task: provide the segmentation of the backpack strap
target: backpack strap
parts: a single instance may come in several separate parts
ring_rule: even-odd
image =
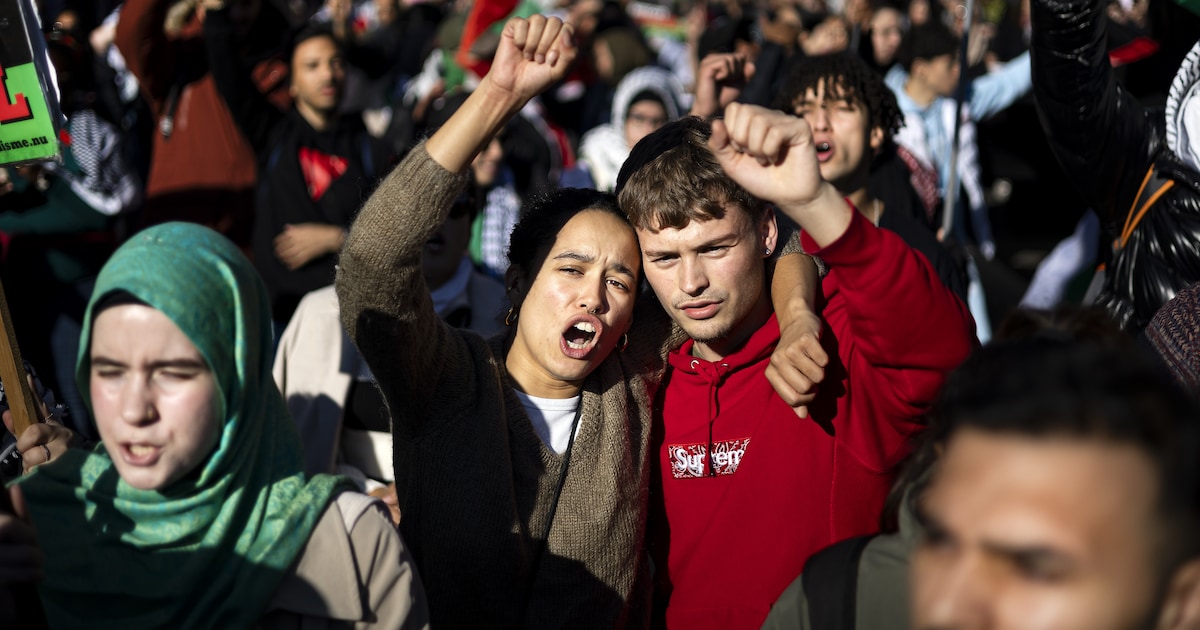
[[[1119,240],[1114,244],[1114,250],[1118,250],[1124,247],[1131,235],[1150,208],[1154,204],[1168,191],[1175,185],[1175,180],[1162,175],[1152,163],[1144,178],[1137,195],[1127,215],[1126,221]]]
[[[1111,248],[1113,259],[1124,248],[1132,234],[1151,207],[1168,191],[1175,185],[1175,181],[1168,177],[1163,176],[1155,165],[1151,164],[1139,188],[1138,193],[1127,213],[1126,220],[1120,236],[1113,241]],[[1106,263],[1101,263],[1096,269],[1083,298],[1082,305],[1092,305],[1097,300],[1107,280]]]
[[[811,630],[855,630],[857,584],[859,561],[865,547],[876,535],[867,535],[844,540],[824,548],[809,558],[804,567],[802,579],[805,596],[809,603],[808,611]]]

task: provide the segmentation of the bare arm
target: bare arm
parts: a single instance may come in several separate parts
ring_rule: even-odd
[[[541,16],[532,16],[529,20],[510,20],[502,34],[502,41],[490,71],[457,112],[426,143],[426,150],[432,159],[448,171],[462,173],[502,127],[532,98],[555,81],[561,79],[574,58],[573,29],[556,19],[547,20]]]
[[[354,222],[341,255],[336,283],[343,325],[364,356],[387,396],[389,390],[406,401],[403,408],[392,408],[394,432],[422,433],[425,423],[444,414],[425,413],[421,407],[436,396],[439,383],[452,376],[469,383],[470,362],[456,361],[469,352],[462,337],[452,332],[434,313],[429,292],[420,274],[420,253],[427,239],[447,217],[453,200],[465,182],[465,172],[477,153],[525,102],[564,74],[575,52],[570,43],[570,29],[557,20],[533,16],[527,21],[516,17],[506,25],[493,69],[467,101],[428,141],[418,147],[379,185]]]
[[[818,384],[824,379],[824,369],[830,359],[819,341],[823,323],[816,311],[817,295],[820,279],[817,268],[811,257],[801,254],[783,256],[776,263],[771,282],[771,295],[782,335],[765,374],[782,399],[794,408],[799,417],[806,418],[808,413],[806,405],[815,398]]]

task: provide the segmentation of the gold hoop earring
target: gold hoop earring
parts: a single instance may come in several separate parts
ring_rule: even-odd
[[[514,311],[515,307],[510,306],[505,318],[504,322],[506,326],[511,326],[514,319]]]
[[[617,349],[618,353],[624,352],[628,345],[629,341],[628,334],[626,333],[621,336],[619,347]]]

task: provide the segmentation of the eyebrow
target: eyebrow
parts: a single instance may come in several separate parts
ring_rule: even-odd
[[[1074,558],[1060,550],[1040,544],[1007,543],[994,541],[984,541],[979,544],[985,553],[995,556],[1000,556],[1024,562],[1033,561],[1055,563],[1059,568],[1068,570],[1075,566]],[[913,513],[914,517],[922,531],[927,535],[934,533],[944,536],[952,536],[943,524],[919,504],[914,506]]]
[[[595,258],[591,256],[577,252],[571,251],[566,251],[555,256],[553,260],[572,260],[584,263],[595,263]],[[630,277],[637,277],[626,265],[619,262],[615,262],[608,266],[609,270],[626,275]]]
[[[741,235],[734,233],[727,233],[698,244],[692,249],[698,250],[716,246],[722,246],[731,245],[737,242]],[[663,251],[643,249],[643,255],[650,258],[660,257],[666,255],[677,255],[677,250]]]
[[[155,361],[148,364],[150,369],[180,368],[209,370],[208,366],[204,361],[195,359],[184,358]],[[127,364],[105,356],[98,356],[92,358],[91,362],[93,367],[97,366],[110,367],[128,367]]]
[[[981,545],[988,553],[1027,560],[1052,561],[1066,567],[1073,565],[1071,557],[1056,549],[1039,544],[1025,545],[1018,543],[1007,543],[991,541],[985,541]]]

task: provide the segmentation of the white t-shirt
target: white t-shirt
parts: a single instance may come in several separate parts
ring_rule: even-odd
[[[518,391],[516,393],[529,417],[535,432],[545,445],[559,455],[565,454],[570,439],[570,430],[578,407],[581,402],[581,396],[563,399],[537,398]],[[579,434],[577,425],[575,433]]]

